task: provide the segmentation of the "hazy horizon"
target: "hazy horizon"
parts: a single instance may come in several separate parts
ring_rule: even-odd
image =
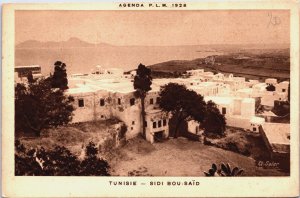
[[[72,39],[78,39],[89,44],[96,45],[105,44],[113,46],[117,46],[124,47],[124,46],[129,47],[167,47],[188,46],[198,46],[213,45],[211,46],[218,45],[240,45],[290,45],[290,43],[245,43],[234,43],[236,44],[227,43],[217,44],[219,43],[211,44],[188,44],[182,45],[178,44],[170,45],[116,45],[111,43],[103,42],[96,43],[92,43],[88,41],[83,40],[77,37],[71,37],[65,40],[51,41],[52,40],[47,41],[43,41],[36,39],[31,39],[23,41],[19,43],[15,43],[15,47],[16,46],[23,43],[31,41],[35,41],[43,43],[52,42],[58,42],[56,43],[62,42],[66,42],[71,40]]]
[[[43,11],[39,10],[17,10],[15,13],[15,42],[16,44],[29,40],[37,40],[43,42],[48,41],[53,42],[66,41],[73,36],[83,41],[91,43],[107,43],[118,46],[167,46],[229,44],[269,44],[290,43],[290,14],[288,10],[208,10],[153,11],[149,10],[141,11],[91,11],[80,11],[62,10],[64,11],[47,10]]]

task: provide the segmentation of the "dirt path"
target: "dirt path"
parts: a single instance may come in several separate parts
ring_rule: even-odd
[[[127,145],[119,150],[119,155],[110,163],[112,168],[112,175],[127,176],[129,175],[134,176],[204,176],[203,171],[207,171],[210,167],[212,163],[219,163],[223,162],[228,163],[232,166],[237,166],[243,168],[245,171],[245,176],[267,176],[284,175],[284,173],[271,169],[264,169],[255,166],[255,160],[236,153],[213,147],[204,145],[199,142],[190,141],[184,138],[170,139],[162,143],[151,144],[145,141],[141,138],[136,138],[129,141]]]

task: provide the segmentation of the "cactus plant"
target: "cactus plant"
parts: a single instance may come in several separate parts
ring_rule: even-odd
[[[232,170],[230,165],[228,162],[227,164],[221,163],[219,170],[217,166],[217,165],[213,163],[210,169],[206,172],[204,171],[205,176],[241,176],[244,171],[244,170],[238,167],[234,167]]]
[[[217,165],[213,163],[211,167],[208,171],[209,172],[206,172],[204,171],[205,176],[215,176],[215,175],[217,171]]]

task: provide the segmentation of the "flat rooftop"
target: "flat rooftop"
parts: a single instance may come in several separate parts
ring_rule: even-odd
[[[251,88],[242,88],[244,89],[240,89],[235,92],[244,93],[252,93],[253,91],[253,89]]]
[[[41,66],[37,65],[27,65],[25,66],[15,66],[15,69],[26,68],[41,68]]]
[[[273,151],[274,152],[278,152],[285,153],[289,152],[290,148],[290,141],[289,137],[290,133],[290,124],[276,123],[265,123],[262,125],[263,131]]]
[[[76,78],[77,77],[70,79],[69,78],[69,83],[72,84],[72,89],[71,87],[68,91],[70,94],[83,92],[84,93],[91,92],[95,92],[101,90],[103,90],[111,92],[126,93],[130,93],[135,91],[132,80],[130,79],[122,78],[118,78],[96,79],[85,77],[84,78],[80,77]],[[149,92],[158,91],[159,91],[160,87],[161,86],[157,84],[153,82],[151,88],[153,89]]]
[[[232,97],[228,97],[212,96],[205,96],[204,99],[206,102],[210,101],[210,100],[216,103],[217,104],[231,104],[233,100],[233,98]]]
[[[253,103],[256,101],[252,98],[248,98],[234,97],[218,96],[205,96],[204,99],[206,102],[210,100],[211,100],[217,104],[228,104],[232,103],[235,99],[239,99],[240,100],[244,103]]]

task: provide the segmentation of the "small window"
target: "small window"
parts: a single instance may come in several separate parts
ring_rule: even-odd
[[[130,100],[130,104],[132,107],[135,103],[135,100],[136,99],[132,98]]]
[[[282,92],[286,92],[286,89],[282,89]]]
[[[101,118],[104,118],[104,115],[101,115]]]
[[[253,131],[256,131],[256,127],[253,127]]]
[[[162,123],[160,119],[158,122],[158,128],[162,126]]]
[[[105,104],[105,100],[104,99],[100,99],[100,106],[104,106]]]
[[[132,121],[132,125],[136,124],[135,123],[135,121]]]
[[[166,126],[166,119],[164,119],[163,122],[163,126]]]
[[[80,107],[84,107],[84,99],[78,99],[78,106]]]
[[[153,102],[153,98],[150,99],[150,103],[152,106]]]
[[[226,108],[224,107],[222,107],[222,114],[225,115],[226,113]]]
[[[121,105],[121,100],[122,99],[118,98],[118,105]]]
[[[153,122],[153,128],[156,128],[156,122]]]
[[[131,127],[131,130],[133,130],[133,127]]]
[[[147,127],[147,121],[144,122],[145,127]]]

